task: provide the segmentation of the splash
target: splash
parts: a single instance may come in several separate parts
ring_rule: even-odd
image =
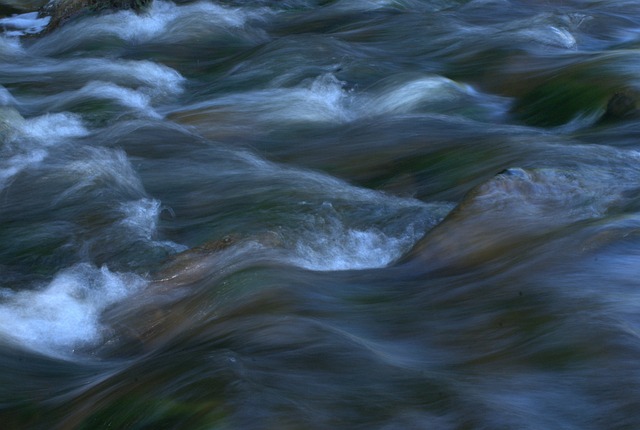
[[[119,226],[124,228],[129,231],[131,236],[139,238],[153,245],[157,246],[166,247],[175,252],[185,251],[187,247],[171,241],[156,241],[158,220],[162,208],[161,203],[154,199],[144,198],[139,200],[126,202],[120,205],[120,210],[125,217],[119,222]]]
[[[145,281],[136,275],[112,272],[107,267],[97,268],[87,264],[80,264],[59,272],[50,283],[37,290],[15,292],[8,289],[0,289],[0,336],[4,341],[18,344],[26,348],[54,356],[69,356],[77,348],[100,342],[106,328],[99,322],[100,313],[108,306],[122,300],[145,285]]]
[[[22,36],[30,34],[37,34],[44,30],[50,19],[49,17],[38,17],[38,12],[31,12],[29,13],[15,15],[10,17],[0,18],[0,29],[4,29],[4,32],[7,36],[14,37]]]

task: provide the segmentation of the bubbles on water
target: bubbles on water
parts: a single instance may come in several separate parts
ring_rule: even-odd
[[[6,289],[0,289],[0,338],[46,354],[57,356],[68,356],[76,348],[89,344],[99,342],[105,329],[100,322],[100,313],[108,306],[124,299],[129,295],[145,286],[145,281],[138,276],[132,274],[111,272],[107,267],[97,268],[87,264],[79,264],[59,272],[49,284],[37,290],[16,292]]]

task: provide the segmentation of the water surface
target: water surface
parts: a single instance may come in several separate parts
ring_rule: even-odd
[[[640,294],[640,127],[634,103],[640,92],[640,5],[636,1],[428,0],[157,1],[141,15],[129,11],[82,17],[42,37],[28,36],[46,23],[32,14],[0,18],[0,200],[0,417],[4,429],[166,428],[195,429],[640,429]],[[614,112],[606,107],[617,93],[630,108]]]

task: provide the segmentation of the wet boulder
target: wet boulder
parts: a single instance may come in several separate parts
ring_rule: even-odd
[[[574,170],[510,168],[504,171],[469,192],[444,220],[425,235],[399,263],[417,265],[427,270],[455,270],[476,267],[495,261],[509,261],[509,256],[522,256],[529,252],[537,252],[536,247],[559,237],[573,226],[581,228],[580,224],[598,219],[604,216],[609,208],[621,200],[622,190],[614,188],[615,179],[590,172],[586,175]]]
[[[39,15],[42,17],[50,17],[49,23],[43,32],[44,34],[55,30],[71,20],[82,16],[111,11],[126,10],[132,10],[138,12],[142,11],[151,4],[152,0],[52,0],[40,10]]]
[[[636,119],[640,117],[640,111],[637,105],[638,95],[638,91],[632,90],[623,90],[615,93],[608,101],[605,112],[601,119],[601,122],[609,122],[619,120],[634,118]]]
[[[259,256],[267,250],[282,247],[282,238],[276,232],[267,231],[253,235],[233,234],[212,240],[174,255],[167,259],[158,270],[151,273],[148,285],[129,301],[113,305],[104,312],[101,319],[105,325],[114,327],[110,340],[100,348],[100,355],[117,355],[143,350],[152,343],[161,341],[177,327],[187,324],[193,318],[199,318],[197,310],[201,302],[189,300],[195,290],[203,289],[212,294],[217,294],[215,290],[219,287],[220,291],[216,301],[220,303],[233,298],[235,293],[225,290],[223,281],[230,271],[238,272],[240,267],[253,265],[261,261]],[[240,288],[236,294],[243,294]]]

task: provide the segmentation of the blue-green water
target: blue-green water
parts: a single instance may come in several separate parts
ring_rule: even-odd
[[[0,208],[0,426],[4,429],[640,429],[640,116],[634,106],[640,95],[640,3],[633,1],[434,0],[242,1],[155,2],[149,10],[81,17],[42,37],[22,36],[44,24],[33,15],[0,18]],[[613,110],[611,100],[621,100],[629,109]]]

